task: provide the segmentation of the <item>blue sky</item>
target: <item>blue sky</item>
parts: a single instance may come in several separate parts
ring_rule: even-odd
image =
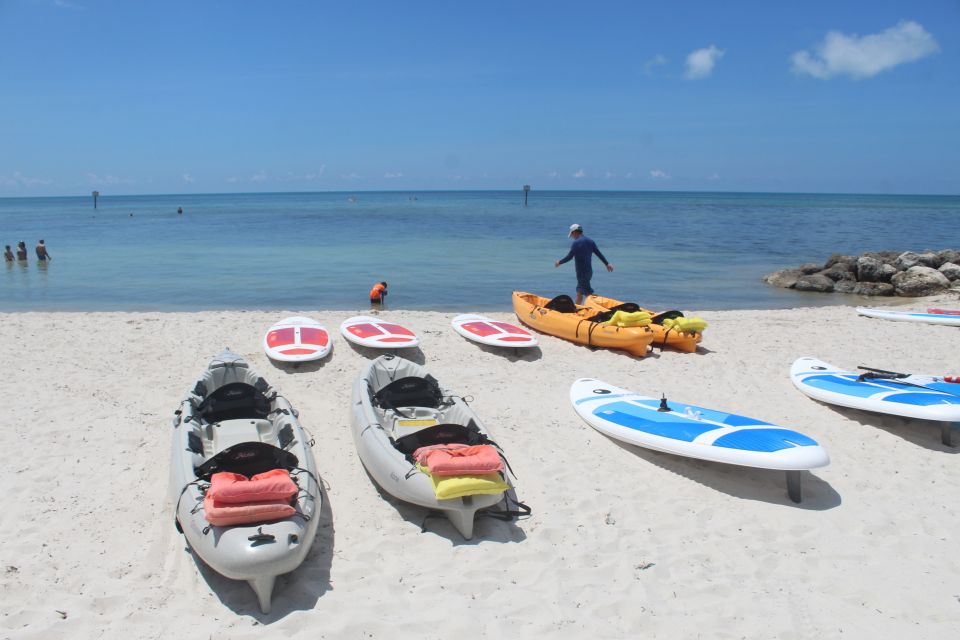
[[[175,1],[157,3],[81,0],[0,0],[0,196],[165,193],[395,189],[514,189],[527,182],[535,189],[711,190],[960,194],[960,4],[955,0],[916,2],[853,1],[845,2],[465,2]]]

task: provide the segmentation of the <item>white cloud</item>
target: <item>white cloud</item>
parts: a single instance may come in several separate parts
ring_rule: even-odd
[[[308,180],[314,180],[319,178],[324,175],[326,166],[322,164],[317,171],[305,174],[305,178]]]
[[[711,74],[718,60],[724,56],[726,51],[712,44],[708,47],[699,49],[688,54],[686,61],[686,69],[685,77],[689,79],[699,79],[707,77]]]
[[[231,177],[226,178],[226,182],[229,183],[235,183],[240,182],[240,178],[239,178],[235,176],[231,176]]]
[[[805,50],[797,51],[790,57],[793,73],[806,74],[822,80],[845,74],[857,79],[872,77],[881,72],[905,63],[915,61],[939,51],[938,41],[918,23],[911,21],[902,21],[880,33],[863,36],[847,35],[838,31],[829,32],[823,42],[812,46],[813,51]]]
[[[185,173],[183,174],[182,175],[182,181],[186,183],[190,184],[194,183],[194,179],[190,174],[186,173]]]
[[[711,174],[712,175],[707,176],[707,180],[714,181],[719,180],[720,178],[719,174],[715,173]]]
[[[659,169],[655,169],[650,171],[650,177],[653,179],[662,180],[670,178],[669,174]]]
[[[553,178],[554,178],[558,177],[559,173],[557,171],[553,171],[548,174],[548,177]]]
[[[267,181],[268,177],[265,171],[260,170],[251,176],[250,181],[255,183]]]
[[[53,181],[49,179],[40,178],[23,175],[20,171],[15,171],[11,176],[0,176],[0,186],[16,187],[23,186],[32,187],[50,185]]]
[[[580,169],[572,175],[573,178],[577,178],[578,179],[586,177],[586,172],[582,169]]]
[[[387,172],[384,174],[384,178],[389,179],[401,178],[403,176],[402,172],[390,173],[392,172]]]
[[[90,172],[86,174],[87,183],[95,185],[109,185],[132,184],[136,181],[130,179],[107,174],[108,175],[100,175]]]
[[[352,172],[348,174],[340,174],[340,177],[344,179],[349,179],[353,180],[358,179],[361,177],[356,172]]]
[[[604,178],[608,180],[617,176],[613,173],[609,171],[606,171],[605,174]]]
[[[624,177],[629,179],[632,178],[633,178],[633,172],[627,172]]]
[[[656,67],[664,65],[668,62],[667,58],[661,54],[658,53],[644,64],[644,69],[645,73],[649,75],[653,72]]]

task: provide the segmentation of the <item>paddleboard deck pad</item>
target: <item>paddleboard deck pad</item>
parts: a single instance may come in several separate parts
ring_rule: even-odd
[[[950,444],[950,423],[960,422],[960,387],[936,377],[915,375],[897,379],[872,378],[860,373],[847,371],[812,357],[802,357],[795,361],[791,368],[791,380],[802,393],[824,403],[901,417],[943,422],[942,438],[945,444]]]
[[[510,323],[493,320],[485,316],[473,314],[462,314],[455,317],[451,322],[452,326],[456,332],[470,340],[484,345],[519,348],[525,348],[537,346],[538,340],[533,334],[522,328]]]
[[[419,340],[415,333],[401,325],[368,316],[355,316],[346,320],[341,324],[340,331],[345,339],[357,345],[380,349],[391,349],[415,347],[419,345]]]
[[[308,317],[297,316],[283,319],[269,328],[263,337],[263,347],[266,354],[272,360],[284,362],[303,362],[321,359],[330,353],[332,344],[328,331],[322,324]]]
[[[827,453],[816,441],[798,432],[756,419],[698,406],[667,400],[668,411],[660,411],[661,399],[640,395],[595,379],[583,378],[574,382],[570,390],[570,399],[579,416],[591,426],[609,437],[631,444],[676,455],[755,468],[787,471],[788,494],[795,503],[800,501],[800,471],[826,466],[830,462]]]

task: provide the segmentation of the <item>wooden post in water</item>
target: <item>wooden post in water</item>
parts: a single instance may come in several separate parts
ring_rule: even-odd
[[[97,207],[97,200],[99,196],[99,191],[93,191],[92,194],[95,210]]]
[[[524,196],[524,206],[526,207],[528,203],[528,195],[531,189],[530,185],[525,185],[523,186]]]

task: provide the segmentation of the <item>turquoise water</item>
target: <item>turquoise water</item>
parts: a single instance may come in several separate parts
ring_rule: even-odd
[[[0,310],[363,309],[373,282],[389,281],[389,308],[455,310],[510,310],[510,293],[517,288],[547,296],[575,292],[572,263],[555,269],[552,264],[568,250],[567,228],[580,222],[616,268],[611,275],[595,260],[593,285],[597,293],[637,301],[654,308],[710,309],[771,308],[849,302],[840,296],[808,294],[772,288],[759,281],[766,272],[811,261],[823,262],[830,253],[955,248],[960,197],[638,192],[532,192],[526,208],[520,192],[424,192],[306,193],[101,197],[95,211],[90,197],[0,199],[0,244],[28,243],[30,262],[6,266],[0,298]],[[46,266],[34,260],[33,246],[43,237],[54,260]]]

